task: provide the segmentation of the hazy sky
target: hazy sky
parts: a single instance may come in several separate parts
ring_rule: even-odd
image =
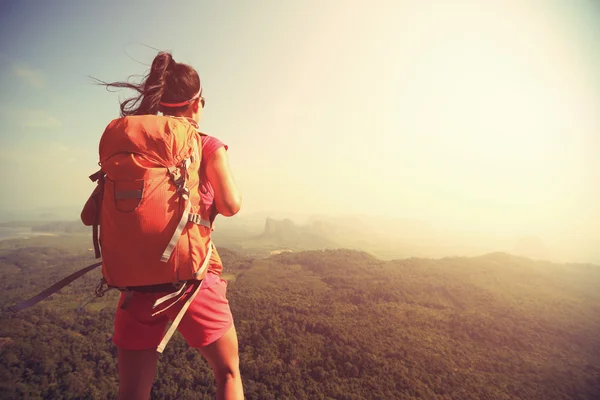
[[[130,93],[110,93],[92,84],[87,75],[110,81],[145,73],[155,53],[140,43],[173,52],[175,60],[191,64],[199,71],[207,100],[202,129],[228,143],[233,172],[244,194],[243,213],[364,213],[424,219],[448,227],[536,235],[547,239],[568,238],[573,246],[591,246],[600,236],[600,3],[592,0],[488,1],[260,1],[214,2],[194,1],[115,2],[48,1],[4,2],[0,20],[0,160],[1,210],[84,203],[93,186],[86,177],[96,170],[98,140],[107,123],[118,116],[118,101]]]

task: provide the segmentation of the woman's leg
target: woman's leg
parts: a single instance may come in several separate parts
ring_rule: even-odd
[[[206,346],[197,349],[207,361],[213,370],[217,385],[217,400],[239,400],[244,399],[242,383],[239,367],[238,342],[235,326],[232,326],[221,338]]]
[[[162,337],[165,328],[168,322],[168,316],[162,315],[152,316],[152,306],[158,294],[134,293],[126,310],[120,308],[126,298],[126,294],[122,292],[115,316],[113,342],[117,348],[119,383],[119,399],[149,399],[151,389],[157,367],[158,355],[156,348]]]
[[[118,348],[118,355],[119,391],[119,400],[148,400],[149,398],[156,371],[158,356],[156,349],[142,350],[126,350]]]

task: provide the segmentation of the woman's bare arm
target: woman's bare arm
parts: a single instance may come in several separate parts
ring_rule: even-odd
[[[206,168],[207,177],[214,190],[214,195],[217,211],[224,216],[233,216],[239,211],[242,201],[241,195],[233,178],[229,165],[227,153],[224,147],[221,147],[215,151],[208,161]]]

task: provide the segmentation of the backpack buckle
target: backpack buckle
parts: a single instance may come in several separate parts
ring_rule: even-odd
[[[95,290],[95,296],[98,297],[102,297],[104,296],[106,292],[107,292],[114,288],[109,286],[104,278],[101,278],[101,279],[97,286]],[[103,287],[106,286],[106,288]]]
[[[184,195],[189,195],[189,190],[186,186],[186,181],[185,176],[181,173],[177,167],[169,167],[168,170],[178,191]]]

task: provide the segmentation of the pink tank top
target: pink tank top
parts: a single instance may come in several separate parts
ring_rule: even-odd
[[[207,161],[209,160],[216,150],[224,146],[226,151],[229,147],[218,139],[214,137],[206,135],[201,135],[202,145],[202,160],[200,169],[201,191],[201,201],[208,209],[212,209],[211,214],[213,219],[216,214],[216,207],[214,203],[214,190],[207,177],[206,170]]]
[[[224,144],[218,139],[214,137],[206,135],[201,135],[202,145],[202,160],[200,169],[201,191],[201,202],[209,209],[211,217],[211,223],[217,215],[216,206],[214,202],[214,190],[207,177],[206,170],[207,161],[209,160],[216,150],[224,146],[227,151],[228,146]],[[216,250],[212,252],[211,262],[208,268],[208,272],[218,275],[222,274],[222,262]]]

